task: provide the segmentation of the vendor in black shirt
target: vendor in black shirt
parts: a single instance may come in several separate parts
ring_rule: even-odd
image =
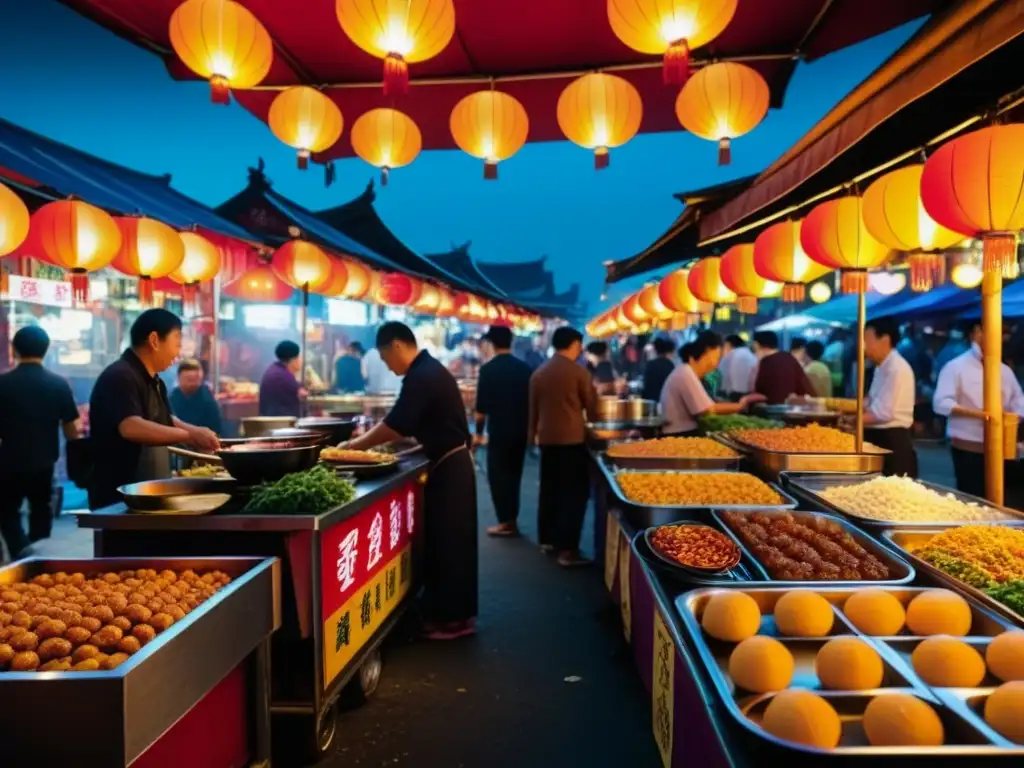
[[[384,362],[393,373],[404,378],[397,401],[385,419],[362,436],[343,444],[344,448],[363,450],[404,437],[415,437],[420,443],[432,465],[425,491],[424,631],[429,639],[453,639],[474,633],[477,610],[477,537],[475,472],[469,451],[470,437],[465,406],[454,376],[426,351],[419,351],[412,330],[400,322],[389,322],[378,328],[376,346]]]
[[[594,341],[587,345],[586,349],[587,367],[593,378],[593,382],[598,395],[615,395],[616,373],[609,358],[610,354],[608,344],[602,341]]]
[[[90,401],[90,434],[95,465],[89,489],[89,506],[93,510],[119,502],[118,486],[145,480],[165,478],[171,474],[168,446],[185,442],[207,452],[219,448],[218,438],[210,429],[189,424],[172,416],[165,385],[158,375],[172,365],[180,353],[182,324],[177,316],[165,309],[151,309],[142,313],[132,326],[130,333],[131,346],[120,359],[106,368],[97,379]]]
[[[66,439],[76,439],[79,429],[79,415],[70,386],[66,380],[46,370],[42,363],[51,341],[45,331],[35,325],[20,329],[15,335],[12,344],[18,363],[16,368],[0,376],[0,533],[13,560],[28,555],[30,543],[49,537],[53,518],[51,503],[54,465],[59,457],[58,430],[62,428]],[[26,537],[21,520],[21,506],[27,498],[29,505],[29,533]]]
[[[510,328],[493,325],[482,339],[492,345],[495,355],[480,368],[477,386],[476,405],[476,441],[481,445],[486,427],[486,465],[491,494],[499,524],[486,529],[489,536],[518,536],[517,521],[520,502],[520,490],[527,443],[529,408],[529,383],[532,371],[528,365],[511,354],[513,335]]]
[[[661,393],[665,382],[675,367],[672,357],[676,347],[675,342],[668,338],[656,337],[653,342],[656,357],[646,363],[643,374],[642,398],[660,403]]]

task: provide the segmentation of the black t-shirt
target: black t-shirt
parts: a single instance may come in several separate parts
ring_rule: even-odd
[[[95,465],[89,491],[90,508],[96,509],[119,501],[118,487],[138,480],[139,465],[143,446],[123,439],[119,432],[120,423],[130,417],[136,416],[167,426],[173,426],[166,387],[158,376],[152,376],[132,350],[127,350],[120,359],[106,368],[97,379],[90,400],[90,434]]]
[[[510,354],[499,354],[482,366],[479,373],[475,411],[487,417],[487,433],[492,439],[527,441],[529,406],[529,383],[532,371],[529,365]]]
[[[419,352],[404,377],[399,395],[395,404],[383,421],[386,425],[403,436],[416,438],[423,446],[425,455],[432,461],[436,461],[453,449],[461,445],[468,446],[470,441],[466,409],[455,378],[443,365],[424,350]]]
[[[0,471],[7,472],[41,471],[52,467],[59,457],[59,429],[62,424],[74,422],[79,416],[71,388],[65,379],[44,369],[41,364],[21,363],[13,370],[0,375]]]
[[[610,361],[601,361],[593,368],[592,373],[595,384],[610,384],[615,382],[616,378],[615,371]]]
[[[647,400],[660,401],[661,393],[665,382],[674,369],[674,364],[669,358],[659,357],[648,362],[644,367],[642,397]]]

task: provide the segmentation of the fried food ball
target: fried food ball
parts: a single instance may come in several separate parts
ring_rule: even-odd
[[[132,628],[132,636],[139,640],[139,641],[143,646],[155,638],[156,634],[154,627],[147,623],[143,623]]]
[[[102,580],[108,584],[115,584],[120,582],[121,578],[118,573],[109,572],[102,575]]]
[[[46,609],[44,613],[48,618],[53,619],[58,618],[63,609],[56,605],[55,605]]]
[[[164,611],[176,621],[182,620],[185,616],[185,612],[178,604],[172,604]]]
[[[30,629],[35,630],[46,621],[50,620],[50,618],[46,613],[40,612],[32,616],[32,620],[31,622]]]
[[[88,642],[92,634],[88,629],[80,626],[72,626],[65,632],[64,637],[68,640],[75,646],[79,646]]]
[[[11,588],[4,588],[0,593],[0,601],[5,602],[20,602],[21,598],[21,593]]]
[[[122,630],[116,626],[112,625],[107,625],[91,637],[90,643],[107,652],[115,650],[123,636]]]
[[[45,588],[53,586],[55,582],[52,574],[40,574],[33,578],[31,583]]]
[[[68,628],[66,623],[57,619],[49,618],[36,627],[35,632],[41,640],[53,638],[61,637]]]
[[[78,625],[82,618],[80,613],[72,609],[67,609],[60,612],[57,619],[64,622],[69,627],[74,627]]]
[[[162,611],[164,607],[164,602],[159,599],[155,598],[148,601],[147,606],[154,614],[158,613]]]
[[[39,646],[37,652],[42,661],[47,661],[68,656],[72,653],[73,647],[70,641],[61,637],[50,637],[42,642]]]
[[[108,605],[102,604],[104,605],[93,605],[85,610],[85,615],[91,617],[95,618],[106,624],[112,621],[114,617],[114,612]]]
[[[166,588],[165,593],[169,595],[174,601],[180,600],[183,594],[182,589],[172,584]]]
[[[13,614],[10,623],[11,626],[19,626],[27,629],[32,625],[32,618],[30,614],[22,609]]]
[[[0,669],[1,669],[7,666],[15,656],[15,652],[11,645],[4,643],[0,643]]]
[[[89,644],[84,644],[77,648],[72,654],[72,661],[76,664],[82,661],[96,657],[100,654],[100,650],[95,645]]]
[[[70,671],[98,671],[100,668],[100,662],[95,658],[88,658],[76,663],[71,667]]]
[[[105,670],[113,670],[129,658],[128,654],[118,652],[120,653],[113,653],[101,661],[101,668]]]
[[[161,571],[159,575],[161,579],[163,579],[170,583],[172,583],[176,581],[178,577],[174,570],[166,569]]]
[[[130,655],[140,651],[142,644],[138,638],[132,635],[124,636],[118,645],[118,651]]]
[[[0,604],[0,609],[4,614],[8,616],[8,623],[10,620],[10,616],[22,609],[22,601],[10,601]]]
[[[35,651],[39,644],[39,636],[35,633],[30,631],[21,632],[21,633],[10,639],[9,643],[15,651],[21,652],[24,651]]]
[[[7,643],[11,637],[18,633],[14,629],[23,630],[23,628],[17,627],[4,627],[0,629],[0,643]]]
[[[82,584],[84,584],[85,580],[84,574],[78,572],[71,574],[68,580],[69,583],[77,587],[81,587]]]
[[[193,569],[187,569],[179,575],[179,579],[188,582],[192,582],[196,580],[197,576]]]
[[[118,574],[122,582],[135,577],[135,570],[121,570]]]
[[[105,603],[114,613],[116,615],[123,613],[129,603],[126,595],[117,592],[107,597]]]
[[[103,622],[97,618],[89,616],[83,616],[79,624],[81,626],[93,633],[98,631],[103,626]]]
[[[13,613],[7,612],[0,610],[0,628],[5,627],[10,623]]]
[[[174,622],[174,617],[167,613],[156,613],[151,619],[149,623],[157,632],[162,632],[169,628]]]
[[[41,672],[56,671],[69,671],[71,668],[71,662],[69,658],[65,657],[63,658],[57,658],[47,661],[37,668]]]
[[[40,657],[33,651],[24,651],[16,653],[11,661],[10,666],[10,671],[29,671],[34,670],[40,665]]]
[[[128,600],[129,604],[136,604],[145,605],[150,598],[138,590],[131,592],[128,596]]]
[[[147,623],[154,613],[144,604],[133,603],[127,606],[124,612],[124,616],[134,624],[140,624]]]
[[[116,616],[110,624],[120,629],[122,633],[129,632],[132,626],[132,622],[125,616],[121,615],[122,616]]]

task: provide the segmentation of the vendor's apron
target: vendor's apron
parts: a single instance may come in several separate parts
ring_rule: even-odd
[[[477,520],[476,478],[471,456],[464,444],[444,454],[432,466],[425,489],[424,593],[423,598],[424,619],[431,622],[448,622],[465,620],[477,616],[478,586]]]
[[[138,463],[136,467],[135,482],[168,478],[171,474],[171,456],[167,448],[163,446],[142,446]],[[161,388],[147,385],[146,391],[145,418],[165,426],[173,426],[173,421],[167,403],[161,396]]]
[[[885,457],[883,464],[883,474],[887,476],[895,476],[904,475],[916,479],[918,475],[918,461],[910,428],[869,428],[864,431],[864,440],[892,452]]]

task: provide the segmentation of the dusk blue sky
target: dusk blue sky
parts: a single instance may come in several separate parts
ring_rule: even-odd
[[[377,209],[401,240],[422,254],[446,250],[452,245],[472,240],[471,254],[481,260],[510,262],[546,254],[560,290],[578,281],[593,312],[598,309],[606,259],[620,259],[640,251],[663,232],[682,209],[672,194],[757,172],[774,160],[905,40],[916,27],[914,23],[796,69],[783,110],[772,110],[757,130],[733,143],[733,165],[719,169],[715,145],[681,132],[640,136],[613,152],[611,168],[595,173],[591,153],[568,142],[530,144],[502,166],[499,182],[483,182],[480,161],[456,151],[426,151],[410,166],[393,172],[389,186],[378,190]],[[247,167],[263,156],[276,190],[315,210],[356,197],[376,172],[357,158],[337,162],[337,183],[325,190],[320,167],[304,173],[295,168],[294,151],[277,141],[267,127],[236,103],[228,107],[211,104],[206,83],[173,81],[158,58],[93,24],[53,0],[0,0],[0,117],[99,156],[150,173],[171,173],[175,188],[207,204],[215,206],[244,187]],[[643,284],[642,277],[619,284],[608,295],[614,299]]]

